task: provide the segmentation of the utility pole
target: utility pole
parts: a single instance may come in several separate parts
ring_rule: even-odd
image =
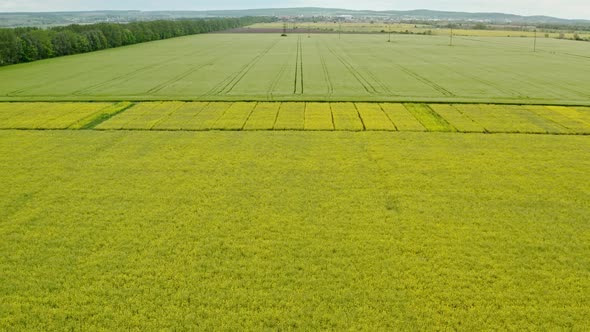
[[[285,37],[287,36],[287,22],[285,21],[283,21],[283,31],[282,36]]]
[[[343,23],[339,22],[339,39],[341,39],[342,29],[342,24]]]
[[[536,52],[537,40],[537,29],[535,29],[534,32],[534,47],[533,51]]]
[[[308,38],[310,38],[311,37],[310,32],[311,34],[310,23],[308,23],[308,24]]]
[[[450,42],[449,46],[453,46],[453,26],[451,23],[450,28]]]
[[[391,31],[392,33],[391,28],[391,24],[392,23],[388,22],[388,31],[389,37],[388,41],[390,44],[391,40]]]

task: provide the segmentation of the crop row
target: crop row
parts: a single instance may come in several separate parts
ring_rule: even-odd
[[[93,128],[101,130],[286,130],[339,131],[399,131],[491,133],[590,134],[590,107],[496,105],[480,104],[355,103],[349,102],[320,103],[314,102],[147,102],[133,104],[124,102],[119,104],[107,103],[0,103],[0,129],[86,129]]]

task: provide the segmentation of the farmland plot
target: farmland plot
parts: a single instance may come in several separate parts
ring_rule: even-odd
[[[382,104],[380,105],[383,110],[395,126],[397,130],[402,131],[426,131],[426,129],[408,110],[403,104]]]
[[[437,104],[431,104],[430,108],[455,127],[458,131],[466,133],[467,132],[484,132],[485,130],[483,127],[468,116],[460,111],[453,105]]]
[[[183,130],[189,128],[194,121],[195,117],[204,109],[209,105],[209,103],[203,102],[188,102],[181,105],[172,113],[167,116],[161,118],[159,122],[152,128],[158,130],[176,130],[180,129]]]
[[[585,76],[590,45],[569,41],[541,41],[538,52],[530,52],[530,40],[510,38],[458,38],[456,47],[449,47],[447,38],[435,36],[396,36],[392,43],[385,42],[385,35],[346,35],[339,39],[337,35],[321,34],[309,36],[294,34],[287,37],[271,34],[213,34],[189,36],[91,53],[52,59],[0,68],[0,100],[5,101],[101,101],[148,101],[159,100],[206,101],[247,101],[422,102],[452,102],[573,105],[590,105],[590,94],[585,87],[590,86],[590,75]]]
[[[281,103],[258,103],[255,107],[244,127],[247,130],[270,130],[274,128]]]
[[[380,130],[393,131],[397,129],[395,127],[389,118],[382,109],[379,104],[371,103],[356,103],[356,107],[366,130]]]
[[[334,125],[332,115],[332,111],[329,103],[308,103],[306,107],[305,114],[305,130],[334,130]]]
[[[371,103],[261,102],[168,102],[108,103],[0,103],[0,129],[88,129],[111,130],[309,130],[332,131],[336,130],[355,131],[411,131],[479,133],[584,134],[590,133],[589,109],[581,107],[514,105],[463,104]]]
[[[590,252],[587,228],[590,211],[588,171],[590,142],[586,136],[388,132],[331,132],[271,131],[262,132],[74,131],[36,131],[0,130],[0,138],[0,282],[0,330],[131,330],[241,330],[290,329],[315,330],[466,329],[584,330],[589,324]]]
[[[342,130],[361,131],[365,129],[360,117],[358,110],[353,103],[334,103],[331,105],[334,122],[335,130]]]
[[[231,105],[215,123],[212,127],[212,129],[220,129],[239,130],[243,129],[246,122],[252,113],[254,108],[256,107],[256,103],[247,103],[239,102]]]
[[[304,130],[306,103],[282,103],[279,109],[276,121],[273,129],[282,130]]]

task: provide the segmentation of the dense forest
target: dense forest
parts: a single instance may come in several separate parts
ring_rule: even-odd
[[[31,28],[0,29],[0,66],[20,63],[62,56],[89,52],[139,43],[176,37],[218,31],[240,27],[255,23],[271,21],[271,18],[263,17],[244,17],[237,18],[193,19],[189,20],[136,22],[126,24],[102,23],[87,25],[71,25],[63,27],[55,27],[47,29]]]

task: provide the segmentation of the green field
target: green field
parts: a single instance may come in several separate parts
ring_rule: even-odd
[[[448,47],[448,38],[437,36],[394,36],[393,43],[387,43],[384,35],[344,35],[342,39],[333,34],[316,34],[308,38],[304,33],[281,37],[277,34],[210,34],[185,37],[0,68],[0,101],[59,101],[184,100],[207,101],[217,100],[302,101],[343,101],[464,102],[590,105],[590,77],[587,73],[590,50],[590,43],[545,39],[538,42],[538,52],[532,52],[532,38],[456,38],[454,47]]]
[[[222,132],[24,131],[0,131],[0,284],[0,330],[213,330],[312,329],[429,330],[583,330],[590,321],[590,227],[589,141],[587,136],[365,132]]]

